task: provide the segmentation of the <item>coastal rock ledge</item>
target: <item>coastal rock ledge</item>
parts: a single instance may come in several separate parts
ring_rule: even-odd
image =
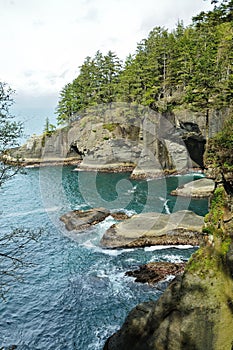
[[[213,194],[215,187],[215,182],[211,179],[206,178],[202,178],[188,183],[184,185],[179,187],[171,192],[171,195],[175,195],[187,197],[202,198],[211,196]]]
[[[151,213],[143,213],[133,216],[127,220],[113,225],[106,231],[101,240],[100,245],[106,248],[118,248],[141,247],[156,245],[187,245],[187,244],[195,246],[200,245],[203,237],[202,233],[202,229],[204,222],[204,218],[190,211],[183,210],[171,214]]]

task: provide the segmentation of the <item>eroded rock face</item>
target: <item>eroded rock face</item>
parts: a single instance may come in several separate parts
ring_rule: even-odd
[[[82,162],[78,168],[90,170],[94,169],[99,170],[111,170],[118,169],[121,167],[130,167],[134,168],[140,156],[142,150],[136,141],[130,141],[122,139],[114,139],[110,140],[105,140],[96,146],[85,155]]]
[[[153,245],[177,245],[182,244],[184,245],[188,244],[196,246],[199,245],[202,240],[202,227],[204,222],[204,218],[190,211],[183,210],[171,214],[149,213],[144,213],[132,216],[129,220],[117,224],[110,227],[103,236],[100,243],[104,247],[110,248],[133,247],[141,247]]]
[[[212,195],[214,191],[215,187],[215,183],[212,179],[203,178],[188,183],[182,186],[171,192],[172,195],[175,195],[188,197],[201,198],[208,197]]]
[[[163,116],[144,108],[140,111],[130,107],[124,108],[115,106],[113,109],[105,110],[99,114],[92,111],[88,114],[75,120],[69,127],[57,130],[49,136],[34,136],[23,146],[16,150],[9,152],[8,161],[13,161],[18,155],[24,165],[57,164],[80,164],[80,168],[87,170],[119,171],[133,171],[132,178],[158,177],[167,174],[186,171],[192,167],[201,167],[202,163],[205,138],[202,127],[204,116],[198,115],[198,123],[194,123],[196,116],[189,113],[181,116],[181,120],[172,114]]]

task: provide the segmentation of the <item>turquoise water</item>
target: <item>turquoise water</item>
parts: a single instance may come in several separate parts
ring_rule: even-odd
[[[128,173],[116,174],[74,172],[72,167],[54,168],[28,169],[26,175],[18,175],[4,186],[0,193],[1,198],[0,219],[1,234],[17,227],[36,229],[43,227],[44,231],[37,242],[32,242],[27,246],[26,259],[33,264],[22,269],[24,279],[23,283],[12,282],[6,301],[0,301],[0,348],[17,344],[17,349],[44,350],[100,350],[108,336],[120,327],[129,311],[140,302],[157,299],[165,287],[165,282],[153,287],[135,283],[133,279],[124,275],[127,270],[136,268],[141,264],[152,261],[186,261],[195,249],[185,249],[153,247],[153,248],[106,250],[99,247],[99,241],[105,230],[115,222],[111,217],[85,233],[75,234],[66,232],[59,218],[61,214],[73,209],[82,209],[103,206],[113,210],[121,210],[131,214],[138,212],[149,211],[169,212],[182,209],[190,209],[201,215],[207,213],[207,201],[173,197],[168,194],[179,185],[202,175],[197,174],[147,181],[131,181]]]

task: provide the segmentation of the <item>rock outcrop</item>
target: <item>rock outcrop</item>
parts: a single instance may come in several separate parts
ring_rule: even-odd
[[[142,247],[154,245],[184,245],[189,244],[195,246],[199,245],[202,240],[202,228],[204,221],[203,217],[196,214],[190,211],[183,210],[171,214],[149,213],[144,213],[133,216],[126,221],[114,225],[109,228],[103,236],[100,243],[104,247],[111,248]]]
[[[214,191],[215,187],[215,182],[211,179],[206,178],[202,178],[188,183],[179,187],[171,192],[172,195],[176,195],[181,196],[199,198],[208,197],[212,195]]]
[[[89,229],[90,227],[95,225],[103,221],[109,216],[111,215],[115,220],[123,220],[128,219],[128,215],[122,212],[111,212],[108,210],[104,208],[91,208],[93,209],[85,210],[77,210],[71,211],[61,216],[60,219],[65,225],[65,228],[69,231],[74,231],[78,232]]]
[[[204,115],[190,112],[166,115],[163,116],[144,107],[125,104],[114,104],[88,111],[82,116],[77,117],[70,126],[54,131],[49,135],[33,136],[20,148],[10,151],[6,157],[7,161],[15,161],[19,157],[24,165],[71,164],[79,164],[79,169],[107,171],[116,171],[133,170],[132,178],[155,177],[176,172],[186,171],[192,167],[202,167],[205,142]],[[216,132],[210,124],[210,132]],[[217,118],[210,118],[211,122]],[[220,121],[224,118],[219,117]]]
[[[60,219],[63,223],[64,222],[65,226],[68,231],[82,231],[87,229],[96,224],[97,224],[102,221],[108,216],[110,215],[109,211],[104,208],[94,208],[96,209],[85,210],[87,211],[79,210],[75,210],[67,213],[61,216]]]
[[[184,272],[185,264],[186,263],[180,263],[160,262],[153,262],[140,266],[138,270],[130,271],[126,272],[126,275],[135,278],[135,282],[154,284],[164,280],[169,276],[176,276]]]

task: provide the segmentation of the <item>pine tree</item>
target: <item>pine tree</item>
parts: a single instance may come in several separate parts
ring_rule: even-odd
[[[232,65],[233,59],[232,20],[233,0],[224,0],[220,2],[216,0],[212,11],[202,12],[193,18],[193,23],[185,28],[182,22],[179,22],[174,30],[170,32],[164,28],[156,27],[150,32],[148,38],[143,40],[138,44],[135,54],[127,57],[123,66],[116,54],[110,51],[105,56],[98,50],[94,58],[87,57],[80,69],[80,73],[76,79],[62,90],[57,110],[59,121],[69,121],[77,114],[90,107],[105,103],[111,103],[115,101],[120,101],[148,106],[154,110],[161,112],[171,111],[181,105],[199,111],[204,111],[206,118],[206,127],[208,131],[209,119],[209,113],[211,109],[220,109],[232,103],[233,85]]]

